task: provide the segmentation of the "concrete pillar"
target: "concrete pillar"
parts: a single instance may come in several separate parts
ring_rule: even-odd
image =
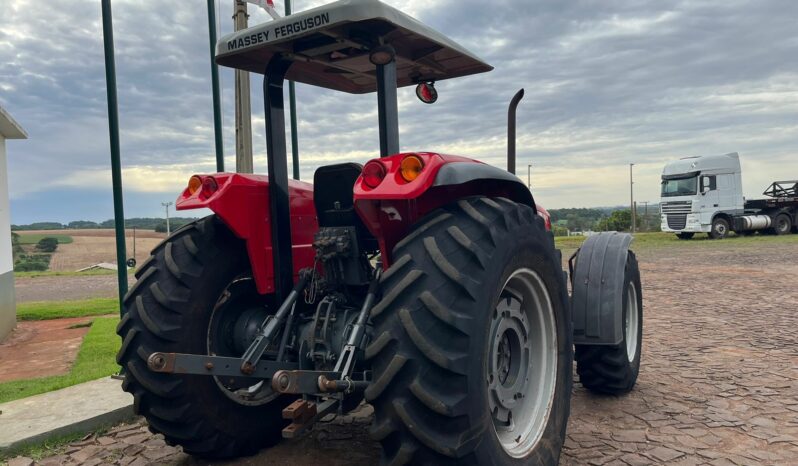
[[[5,139],[24,139],[28,136],[17,123],[0,107],[0,341],[6,338],[16,325],[16,302],[15,298],[10,223],[10,215],[8,185],[8,170]]]

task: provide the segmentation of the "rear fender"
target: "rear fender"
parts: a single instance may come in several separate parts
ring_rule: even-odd
[[[254,279],[259,293],[266,294],[274,292],[274,274],[271,230],[269,209],[268,177],[260,175],[225,173],[219,173],[211,175],[197,175],[202,179],[211,176],[217,181],[218,189],[207,197],[199,190],[192,194],[187,187],[176,201],[176,210],[184,210],[207,208],[214,212],[230,229],[239,238],[245,241]],[[289,179],[289,189],[294,281],[298,279],[299,269],[312,266],[314,257],[312,245],[313,236],[319,230],[313,200],[313,190],[310,184]]]
[[[572,294],[571,303],[574,332],[574,343],[588,345],[616,345],[621,343],[623,338],[623,308],[624,278],[629,246],[633,238],[629,233],[603,232],[588,238],[571,259]]]
[[[402,154],[376,159],[386,167],[386,178],[375,188],[368,187],[360,176],[354,184],[354,198],[356,211],[368,229],[378,239],[384,266],[388,267],[392,261],[391,253],[394,246],[411,231],[412,227],[425,215],[441,207],[461,199],[475,196],[504,197],[535,208],[534,200],[528,188],[515,176],[501,169],[464,157],[423,152],[414,154],[423,160],[424,168],[415,180],[407,182],[401,177],[399,166],[402,159],[409,154]]]

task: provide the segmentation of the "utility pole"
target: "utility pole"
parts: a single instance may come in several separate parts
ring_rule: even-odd
[[[254,173],[253,165],[251,119],[250,88],[249,73],[236,68],[235,73],[235,116],[236,150],[236,173]],[[248,18],[246,2],[239,0],[235,0],[234,30],[238,31],[247,28]]]
[[[634,163],[629,163],[630,175],[630,200],[631,214],[631,218],[632,226],[631,224],[632,233],[636,232],[636,217],[634,197],[633,184],[634,184],[633,179],[633,169]]]
[[[169,206],[173,205],[175,203],[171,202],[162,202],[161,205],[165,207],[166,213],[166,220],[167,235],[168,237],[171,233],[170,227],[169,212]]]
[[[528,189],[532,190],[531,189],[531,168],[532,164],[528,164]]]
[[[290,121],[292,148],[292,158],[293,178],[299,181],[300,177],[298,147],[298,129],[296,113],[296,106],[295,85],[294,81],[289,81],[289,99]],[[291,0],[285,0],[284,9],[285,16],[288,16],[292,14],[292,7]]]

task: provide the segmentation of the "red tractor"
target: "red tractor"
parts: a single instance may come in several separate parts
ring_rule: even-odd
[[[397,87],[417,84],[417,94],[427,103],[435,99],[434,81],[491,71],[491,67],[452,41],[397,10],[375,0],[343,0],[231,34],[217,43],[218,64],[264,74],[268,176],[225,173],[193,176],[177,201],[177,209],[209,208],[214,214],[181,228],[157,247],[136,273],[138,281],[128,294],[118,332],[124,341],[117,357],[125,372],[124,389],[134,395],[136,411],[146,417],[151,429],[194,456],[213,457],[243,456],[304,432],[325,415],[350,411],[364,401],[374,406],[373,436],[382,443],[385,464],[557,464],[569,415],[574,358],[581,383],[593,391],[618,394],[632,390],[638,374],[642,331],[642,298],[638,268],[628,234],[607,233],[589,238],[569,262],[572,293],[570,297],[560,255],[547,224],[548,214],[536,204],[530,191],[514,174],[514,152],[509,152],[509,172],[465,157],[426,152],[399,152]],[[288,179],[283,104],[283,79],[351,93],[378,92],[380,156],[364,165],[344,163],[317,168],[312,185]]]

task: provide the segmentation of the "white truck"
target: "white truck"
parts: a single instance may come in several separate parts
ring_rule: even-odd
[[[763,193],[768,199],[746,200],[742,193],[741,167],[739,156],[736,152],[723,155],[713,156],[687,157],[670,162],[663,168],[661,186],[661,231],[676,233],[680,239],[691,239],[697,232],[704,232],[714,239],[722,239],[732,232],[744,235],[759,232],[778,235],[798,232],[798,180],[773,182]]]

